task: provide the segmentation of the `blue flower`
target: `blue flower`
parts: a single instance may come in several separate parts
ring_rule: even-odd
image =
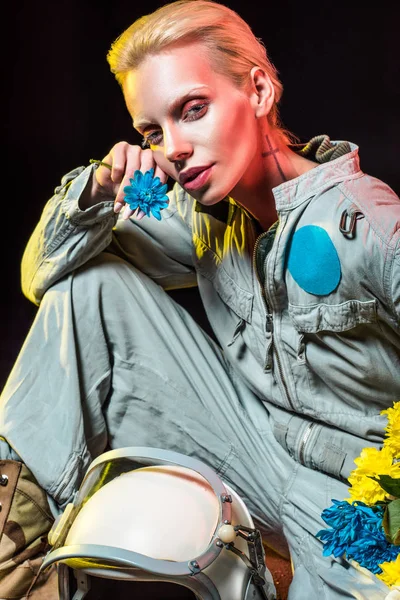
[[[400,547],[387,542],[382,528],[374,533],[367,531],[347,549],[346,554],[347,558],[355,560],[363,567],[369,570],[374,574],[378,574],[382,572],[380,565],[381,563],[395,561],[397,556],[400,552]]]
[[[139,170],[135,171],[134,176],[130,181],[130,185],[124,187],[125,201],[132,210],[140,209],[148,216],[152,214],[157,220],[161,220],[160,210],[168,206],[168,197],[166,194],[167,188],[167,184],[163,185],[158,177],[153,178],[154,174],[153,167],[144,174]]]
[[[336,558],[345,555],[348,560],[354,560],[361,566],[376,574],[381,573],[380,563],[394,561],[400,552],[400,547],[387,542],[382,525],[384,510],[382,506],[377,505],[370,507],[359,500],[351,504],[346,501],[339,501],[332,499],[333,506],[323,511],[321,517],[331,528],[319,531],[316,536],[325,542],[323,552],[324,557],[331,554]]]

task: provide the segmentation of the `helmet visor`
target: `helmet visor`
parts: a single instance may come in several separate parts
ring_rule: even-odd
[[[138,568],[158,574],[182,575],[198,572],[213,562],[220,552],[217,534],[219,527],[231,518],[229,496],[225,487],[214,471],[200,461],[172,452],[146,448],[129,448],[106,453],[93,462],[69,511],[65,511],[53,548],[46,558],[44,567],[54,562],[61,560],[74,568]]]

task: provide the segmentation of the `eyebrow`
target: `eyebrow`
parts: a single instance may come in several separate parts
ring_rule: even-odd
[[[191,89],[183,95],[172,102],[168,107],[168,113],[170,114],[172,113],[187,100],[191,98],[195,92],[202,90],[209,89],[208,86],[202,85]],[[144,130],[147,126],[152,125],[152,123],[143,119],[141,121],[140,117],[133,121],[134,128],[140,130]]]

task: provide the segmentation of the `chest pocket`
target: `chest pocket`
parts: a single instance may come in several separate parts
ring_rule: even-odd
[[[224,261],[198,238],[196,239],[196,254],[194,261],[197,272],[211,282],[216,292],[224,303],[242,320],[251,323],[251,319],[253,302],[253,294],[240,285],[237,281],[241,279],[241,269],[234,265],[232,256],[229,257],[229,263],[227,267],[231,267],[235,273],[235,280],[224,266]]]
[[[296,330],[300,333],[317,333],[321,331],[340,332],[347,331],[354,328],[359,325],[374,323],[377,321],[377,300],[366,301],[350,300],[339,304],[334,304],[318,303],[307,305],[299,305],[289,304],[289,316]]]

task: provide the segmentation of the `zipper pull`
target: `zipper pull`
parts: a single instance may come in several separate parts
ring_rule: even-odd
[[[267,345],[266,352],[266,354],[264,366],[264,373],[270,373],[272,370],[273,362],[272,357],[272,353],[273,339],[271,334],[271,337]]]
[[[304,334],[301,334],[298,342],[297,355],[297,359],[299,363],[304,363],[305,361],[305,349]]]
[[[271,313],[266,313],[266,332],[268,340],[267,345],[266,352],[266,356],[264,366],[264,372],[267,373],[271,372],[273,363],[272,358],[273,333],[273,317]]]
[[[228,347],[232,345],[236,340],[240,334],[244,327],[245,323],[244,319],[241,319],[238,323],[235,329],[232,340],[227,344]]]

